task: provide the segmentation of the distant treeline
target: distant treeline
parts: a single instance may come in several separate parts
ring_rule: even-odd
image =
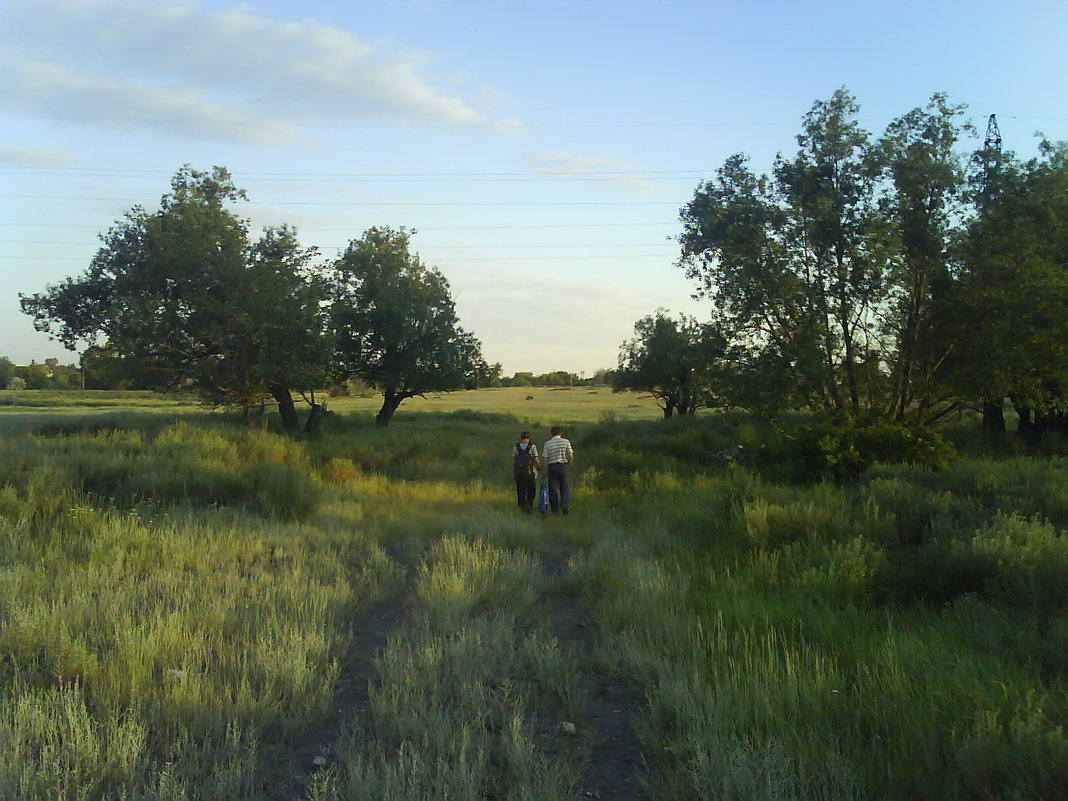
[[[60,364],[58,359],[50,358],[41,363],[33,361],[28,365],[17,365],[8,358],[0,356],[0,390],[8,389],[57,390],[79,389],[124,391],[129,390],[152,390],[160,388],[153,377],[104,348],[90,347],[85,353],[78,364]],[[489,365],[476,388],[542,386],[557,387],[562,386],[609,385],[614,370],[600,369],[590,376],[562,370],[539,374],[526,371],[516,372],[511,377],[503,376],[500,365]],[[345,381],[337,381],[320,388],[335,396],[360,396],[377,394],[377,390],[356,377]]]
[[[41,390],[46,389],[83,389],[83,375],[80,367],[74,364],[62,365],[57,359],[51,358],[42,363],[32,362],[28,365],[16,365],[10,359],[0,356],[0,390],[10,389],[14,390],[29,389]]]

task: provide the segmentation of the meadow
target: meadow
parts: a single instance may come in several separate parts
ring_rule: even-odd
[[[113,397],[114,407],[89,406],[0,405],[0,799],[56,799],[525,799],[1061,799],[1068,784],[1068,458],[1035,452],[993,453],[956,431],[957,455],[939,472],[901,464],[872,464],[849,482],[800,480],[790,439],[754,421],[729,413],[663,421],[650,399],[586,387],[455,392],[404,404],[389,428],[374,427],[375,398],[337,398],[318,436],[285,438],[271,428],[246,431],[234,417],[156,398]],[[515,508],[508,452],[523,427],[540,443],[559,421],[576,444],[572,513],[567,519],[521,515]],[[753,464],[725,463],[716,453],[741,443]]]

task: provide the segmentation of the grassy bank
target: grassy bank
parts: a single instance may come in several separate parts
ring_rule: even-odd
[[[63,416],[44,425],[8,429],[0,448],[0,770],[0,797],[35,799],[489,798],[548,799],[580,797],[589,744],[557,733],[560,720],[592,725],[583,689],[595,675],[634,685],[644,700],[627,710],[642,738],[647,797],[692,799],[1059,798],[1068,781],[1068,612],[1068,459],[1030,455],[959,459],[943,472],[876,464],[851,484],[785,483],[777,463],[775,434],[747,421],[712,416],[694,421],[633,421],[609,404],[585,407],[563,391],[524,415],[486,391],[448,396],[453,410],[401,413],[389,429],[376,429],[370,409],[338,414],[311,440],[241,430],[213,417],[157,418],[148,411],[102,423]],[[514,512],[508,453],[520,427],[542,428],[569,419],[578,455],[571,518],[531,519]],[[343,701],[354,641],[385,604],[396,604],[395,625],[383,632],[364,702]],[[561,597],[582,605],[597,623],[594,652],[582,655],[552,625]],[[721,462],[714,454],[739,443],[756,455],[751,469]],[[553,547],[574,553],[560,574],[546,573],[541,558]]]

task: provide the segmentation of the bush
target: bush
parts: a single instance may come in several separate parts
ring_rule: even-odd
[[[838,426],[828,423],[818,423],[798,429],[797,441],[805,472],[809,478],[828,478],[839,481],[853,480],[875,463],[900,463],[931,470],[947,469],[955,454],[953,446],[930,428],[895,425],[861,426]]]
[[[1021,606],[1045,615],[1058,610],[1068,596],[1068,537],[1047,524],[1010,515],[1004,515],[995,519],[992,524],[977,533],[969,544],[975,559],[986,564],[990,578],[984,590],[997,601],[1015,606]]]
[[[321,484],[307,464],[297,443],[271,435],[179,423],[156,431],[89,430],[56,438],[52,447],[72,473],[74,488],[120,508],[145,504],[166,506],[187,505],[239,507],[281,519],[302,519],[312,512],[321,495]]]

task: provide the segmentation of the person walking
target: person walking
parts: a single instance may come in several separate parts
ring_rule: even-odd
[[[531,441],[530,432],[522,431],[518,442],[512,448],[513,470],[516,488],[518,506],[524,513],[532,513],[533,503],[536,492],[536,468],[538,464],[538,449]]]
[[[571,442],[562,436],[563,432],[561,426],[553,426],[550,430],[551,438],[545,442],[542,451],[543,468],[547,470],[549,503],[552,514],[569,515],[569,493],[568,478],[569,466],[575,457]]]

